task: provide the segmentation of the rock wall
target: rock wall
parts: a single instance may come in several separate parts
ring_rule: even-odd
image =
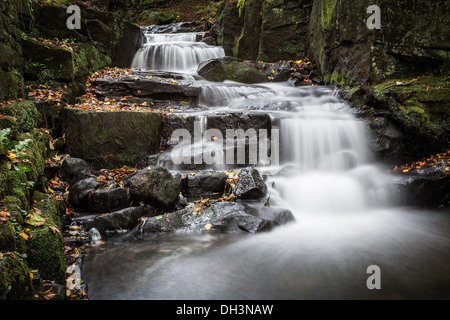
[[[223,45],[227,55],[249,60],[260,60],[270,62],[281,60],[298,59],[303,57],[308,47],[308,30],[310,14],[312,9],[313,1],[309,0],[284,1],[280,0],[246,0],[240,16],[237,6],[237,0],[223,2],[215,27],[214,25],[213,30],[218,37],[218,42]]]
[[[6,0],[0,2],[0,101],[7,99],[16,99],[24,96],[24,82],[22,72],[23,62],[21,58],[22,53],[21,40],[21,33],[22,17],[26,16],[28,8],[26,7],[27,1],[22,1]]]
[[[391,78],[408,77],[414,77],[425,72],[439,74],[449,71],[450,63],[450,2],[443,0],[432,1],[418,0],[405,2],[381,0],[377,1],[365,0],[354,1],[332,0],[315,0],[312,11],[310,24],[311,56],[327,76],[327,80],[342,84],[357,83],[379,83]],[[375,3],[380,9],[381,29],[369,29],[366,23],[372,13],[367,13],[367,8]]]

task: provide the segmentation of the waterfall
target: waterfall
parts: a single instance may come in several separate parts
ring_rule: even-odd
[[[186,235],[174,232],[147,238],[119,240],[93,247],[86,257],[85,269],[91,299],[216,299],[220,300],[365,299],[440,299],[449,297],[450,275],[448,268],[450,245],[448,215],[410,207],[404,208],[392,206],[391,196],[392,178],[389,171],[372,162],[365,123],[353,115],[352,108],[335,96],[332,88],[325,86],[296,87],[290,82],[250,85],[231,82],[216,83],[197,79],[195,71],[201,60],[224,55],[222,48],[208,46],[201,42],[202,33],[165,34],[166,30],[174,33],[179,25],[145,27],[146,42],[134,58],[133,67],[175,71],[191,75],[192,85],[202,88],[198,108],[184,111],[177,120],[195,117],[193,153],[189,155],[191,160],[207,151],[221,159],[225,157],[226,148],[220,149],[206,134],[210,129],[253,126],[239,121],[253,121],[233,115],[232,120],[214,121],[209,115],[226,117],[230,113],[257,113],[269,114],[272,128],[279,129],[280,165],[269,168],[257,167],[264,174],[269,196],[259,201],[242,201],[255,210],[288,209],[294,214],[296,221],[267,232],[249,235],[205,232]],[[219,171],[231,169],[220,164],[175,165],[168,151],[158,154],[158,164],[179,173],[208,169]],[[381,268],[382,290],[369,290],[366,285],[370,274],[365,272],[372,264]],[[224,128],[211,128],[216,123]],[[192,121],[185,121],[187,127]]]
[[[176,71],[190,73],[195,73],[199,64],[203,61],[214,58],[220,58],[226,56],[222,47],[209,45],[200,41],[204,38],[204,33],[195,32],[191,33],[181,33],[167,34],[155,33],[158,29],[152,28],[143,29],[146,38],[146,42],[142,46],[135,55],[132,64],[131,68],[139,68],[163,71]]]

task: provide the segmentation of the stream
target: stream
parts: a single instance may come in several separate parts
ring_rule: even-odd
[[[267,232],[252,234],[228,234],[212,233],[190,234],[138,234],[131,232],[113,236],[89,247],[83,263],[83,278],[88,285],[90,299],[164,299],[168,300],[227,299],[450,299],[450,219],[448,213],[400,206],[390,190],[395,181],[390,169],[376,163],[367,146],[367,125],[355,116],[352,109],[335,95],[335,88],[324,86],[309,86],[295,87],[290,81],[249,85],[232,82],[216,83],[203,80],[196,74],[197,66],[207,59],[224,57],[224,49],[202,43],[204,33],[163,33],[156,27],[145,27],[146,41],[135,57],[131,67],[176,72],[195,81],[202,90],[198,109],[186,112],[198,118],[204,133],[209,115],[221,112],[269,113],[272,125],[279,133],[279,163],[258,163],[256,167],[266,180],[271,207],[289,208],[296,220]],[[168,151],[159,155],[158,163],[175,173],[187,174],[186,168],[173,165]],[[370,290],[366,285],[371,274],[366,271],[372,264],[379,267],[381,288]],[[216,170],[235,169],[231,164],[218,164]],[[225,151],[216,153],[218,157],[225,157]],[[262,204],[252,201],[254,207]]]

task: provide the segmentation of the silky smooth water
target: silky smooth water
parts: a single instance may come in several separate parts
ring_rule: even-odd
[[[272,172],[265,177],[271,206],[291,209],[296,221],[268,232],[252,235],[208,234],[179,235],[175,234],[132,236],[131,233],[110,239],[99,246],[90,248],[84,263],[83,274],[89,285],[89,298],[94,299],[433,299],[450,298],[450,217],[447,212],[435,212],[406,207],[396,207],[389,191],[394,182],[389,170],[374,163],[367,145],[367,127],[363,122],[354,117],[349,106],[335,97],[332,87],[292,87],[289,82],[272,84],[245,85],[231,82],[221,83],[199,81],[195,84],[203,88],[200,103],[207,110],[194,113],[206,127],[207,115],[220,111],[268,112],[280,132],[280,150],[281,166],[274,171],[260,166],[261,173]],[[366,285],[368,277],[367,268],[372,265],[380,266],[381,273],[381,290],[369,290]],[[154,37],[163,44],[167,39],[179,41],[181,36],[159,35]],[[182,62],[190,55],[189,50],[180,51]],[[189,72],[189,68],[173,65],[178,72]],[[171,60],[170,55],[163,54],[164,58]]]

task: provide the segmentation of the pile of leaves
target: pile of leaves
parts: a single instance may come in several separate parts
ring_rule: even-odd
[[[68,88],[65,85],[64,88],[60,88],[52,89],[42,84],[37,84],[39,85],[29,85],[25,88],[28,90],[28,96],[38,102],[45,101],[51,101],[60,102],[62,99],[65,92],[63,91]]]
[[[113,170],[102,169],[101,171],[101,175],[96,176],[96,180],[105,184],[106,185],[113,185],[117,184],[121,186],[123,186],[123,179],[128,176],[139,171],[137,168],[133,168],[126,166],[122,167],[120,167]]]
[[[445,152],[433,155],[427,158],[423,158],[418,161],[400,166],[401,167],[395,166],[394,171],[400,171],[406,173],[416,169],[419,169],[423,167],[430,166],[442,167],[444,169],[444,173],[450,173],[450,149]]]

